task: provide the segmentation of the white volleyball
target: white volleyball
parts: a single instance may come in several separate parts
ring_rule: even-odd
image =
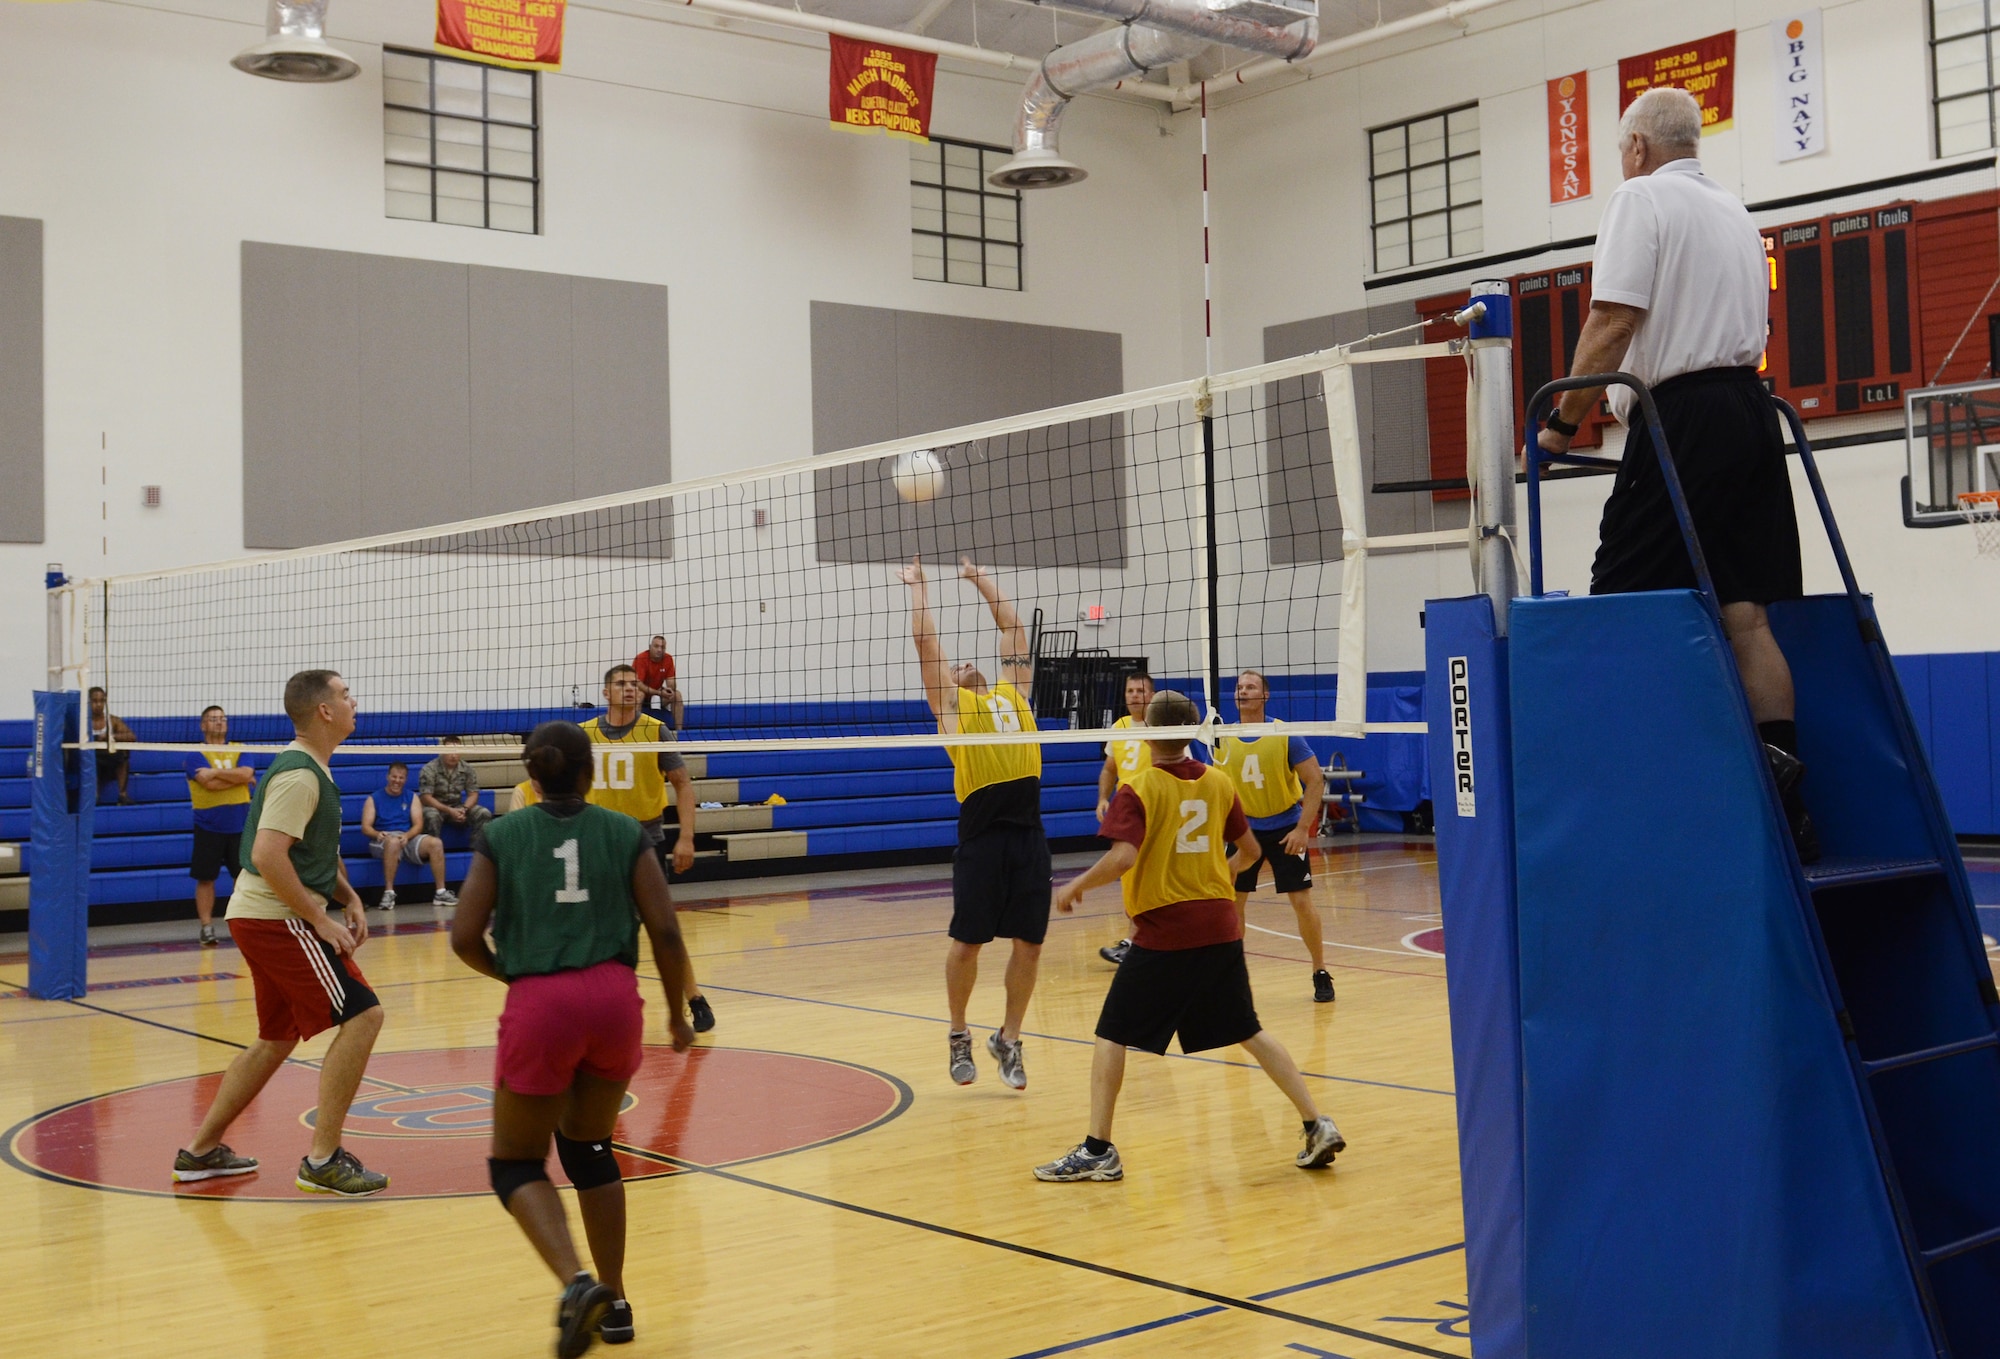
[[[945,478],[943,465],[936,453],[928,449],[918,449],[903,453],[894,460],[891,469],[891,480],[899,496],[905,501],[917,503],[930,501],[942,492]]]

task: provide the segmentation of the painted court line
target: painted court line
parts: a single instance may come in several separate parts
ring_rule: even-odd
[[[1422,952],[1412,949],[1388,949],[1377,947],[1353,945],[1330,939],[1323,939],[1324,946],[1361,951],[1367,951],[1401,957],[1435,958],[1439,955]],[[1300,936],[1277,930],[1246,923],[1246,928],[1263,933],[1296,941],[1303,942]]]

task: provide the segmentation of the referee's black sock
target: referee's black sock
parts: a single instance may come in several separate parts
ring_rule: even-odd
[[[1762,741],[1798,759],[1798,747],[1796,723],[1792,720],[1776,720],[1758,723],[1758,731]]]
[[[1110,1141],[1087,1135],[1083,1143],[1087,1154],[1095,1157],[1104,1155],[1113,1145]]]

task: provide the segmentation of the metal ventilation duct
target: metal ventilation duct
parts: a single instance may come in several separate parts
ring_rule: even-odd
[[[1075,96],[1188,59],[1213,42],[1293,63],[1311,54],[1317,40],[1317,0],[1061,0],[1060,7],[1119,20],[1123,26],[1051,51],[1027,86],[1017,123],[1013,159],[988,176],[994,187],[1022,189],[1057,187],[1079,182],[1088,172],[1061,157],[1058,144],[1062,112]]]
[[[359,63],[325,41],[323,31],[328,0],[270,0],[267,22],[267,40],[238,54],[230,64],[249,74],[290,82],[319,83],[344,80],[358,73]]]

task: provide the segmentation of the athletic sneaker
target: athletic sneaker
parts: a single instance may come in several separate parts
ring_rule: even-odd
[[[713,1030],[716,1024],[716,1020],[712,1007],[705,997],[699,994],[690,998],[688,1002],[692,1026],[695,1032],[704,1033]]]
[[[1106,1181],[1121,1181],[1123,1176],[1122,1164],[1117,1149],[1112,1145],[1100,1156],[1092,1156],[1081,1142],[1057,1161],[1035,1167],[1033,1173],[1037,1179],[1047,1182]]]
[[[1323,1115],[1317,1119],[1311,1132],[1305,1135],[1305,1145],[1295,1158],[1295,1163],[1301,1168],[1310,1169],[1323,1168],[1333,1163],[1337,1153],[1345,1150],[1346,1142],[1331,1118]]]
[[[615,1295],[609,1287],[597,1281],[586,1271],[579,1271],[560,1296],[556,1323],[559,1329],[555,1349],[558,1359],[575,1359],[584,1354],[597,1339],[599,1328],[615,1301]]]
[[[325,1166],[313,1167],[308,1157],[301,1160],[295,1182],[300,1191],[347,1197],[362,1197],[381,1192],[389,1185],[389,1177],[385,1174],[366,1170],[355,1156],[341,1148],[337,1150]]]
[[[628,1344],[636,1337],[632,1310],[628,1301],[621,1299],[614,1302],[599,1326],[599,1337],[607,1344]]]
[[[1113,945],[1101,947],[1099,953],[1103,959],[1114,964],[1122,964],[1131,948],[1131,941],[1127,939],[1122,939]]]
[[[1800,791],[1806,768],[1799,759],[1773,745],[1766,744],[1765,751],[1788,821],[1791,833],[1802,864],[1813,864],[1822,857],[1822,849],[1816,829],[1804,805]]]
[[[1327,1003],[1335,1000],[1335,988],[1329,972],[1324,969],[1313,972],[1314,1002],[1319,1003]]]
[[[977,1078],[977,1069],[972,1058],[972,1035],[968,1032],[948,1032],[949,1056],[949,1072],[955,1083],[962,1086],[971,1085]]]
[[[433,904],[440,907],[455,907],[459,903],[456,895],[447,888],[439,888],[434,891],[432,900]]]
[[[213,927],[209,926],[202,926],[199,931],[199,943],[201,947],[208,948],[218,947],[219,942]]]
[[[177,1182],[192,1182],[218,1177],[253,1173],[260,1167],[257,1158],[238,1156],[226,1144],[219,1144],[209,1152],[198,1157],[183,1148],[177,1152],[173,1169],[173,1179]]]
[[[378,904],[379,909],[386,910],[394,910],[397,904],[397,897],[394,889],[385,889]]]
[[[999,1065],[1000,1078],[1010,1089],[1023,1090],[1027,1082],[1023,1062],[1023,1044],[1018,1038],[1011,1043],[1005,1042],[997,1030],[988,1039],[987,1050]]]

